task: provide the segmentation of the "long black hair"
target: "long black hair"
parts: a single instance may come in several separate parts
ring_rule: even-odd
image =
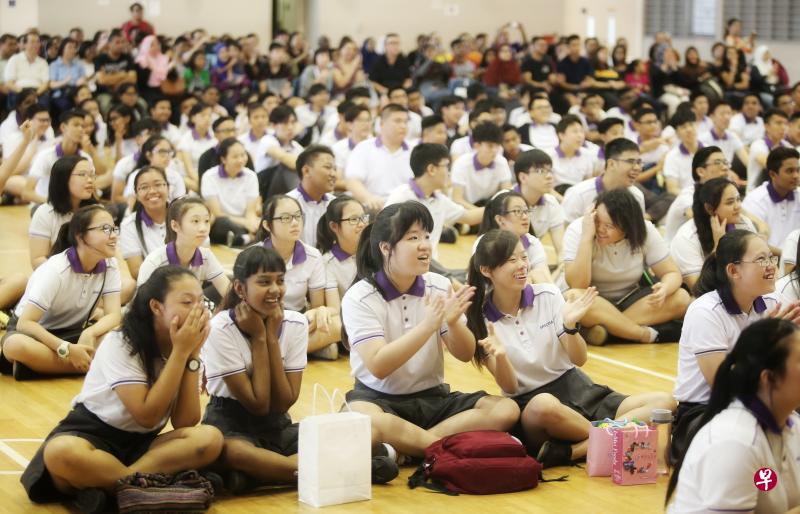
[[[151,164],[150,159],[147,155],[155,151],[156,146],[163,141],[166,141],[172,148],[172,144],[166,137],[159,135],[151,135],[142,146],[139,155],[139,157],[135,164],[134,169],[135,170]]]
[[[70,247],[77,246],[78,237],[83,236],[91,225],[93,219],[97,212],[106,212],[113,216],[105,207],[100,204],[93,204],[82,207],[75,212],[70,222],[63,224],[59,230],[56,240],[52,246],[49,255],[52,256],[62,252]]]
[[[139,240],[145,256],[153,249],[147,249],[146,241],[144,237],[142,225],[142,214],[145,209],[137,197],[131,211],[135,214],[135,226]],[[140,179],[145,173],[152,172],[156,172],[163,178],[164,182],[168,184],[166,174],[164,170],[158,167],[152,166],[145,166],[139,170],[134,179],[134,192],[137,191]],[[165,198],[165,204],[168,209],[169,206],[168,194]]]
[[[596,207],[604,205],[614,225],[624,233],[633,254],[644,246],[647,238],[647,231],[643,213],[640,205],[632,194],[626,189],[615,189],[599,194],[596,200]]]
[[[302,207],[296,199],[287,195],[281,194],[277,194],[269,197],[265,203],[262,210],[262,218],[256,236],[256,240],[263,240],[271,236],[271,229],[274,223],[273,219],[278,205],[281,200],[290,200],[296,204],[300,212],[304,214]],[[305,217],[302,221],[305,222]]]
[[[168,265],[157,268],[143,284],[139,286],[135,295],[129,304],[121,323],[121,331],[124,339],[130,347],[130,356],[138,355],[144,367],[148,385],[152,385],[156,379],[154,362],[162,356],[156,341],[153,312],[150,306],[150,301],[155,300],[162,303],[171,288],[171,284],[185,277],[190,277],[197,280],[193,273],[189,270],[178,266]]]
[[[173,201],[169,206],[166,224],[166,232],[165,243],[169,243],[175,241],[177,238],[177,233],[171,228],[171,222],[175,221],[180,225],[183,217],[192,206],[198,205],[203,207],[211,214],[206,204],[199,197],[190,197],[186,196]]]
[[[316,230],[317,249],[323,254],[330,251],[336,242],[336,235],[330,227],[330,223],[341,225],[345,207],[351,202],[361,204],[350,196],[343,195],[335,198],[328,204],[325,214],[319,219]]]
[[[687,448],[697,432],[730,404],[734,399],[752,397],[758,393],[761,382],[762,371],[767,371],[772,384],[786,374],[786,362],[791,350],[791,336],[799,329],[795,324],[783,319],[767,318],[755,322],[742,331],[733,349],[722,362],[716,372],[708,405],[696,428],[688,435]],[[667,503],[675,490],[686,454],[679,457],[668,485],[665,502]]]
[[[247,248],[237,255],[233,268],[233,280],[220,308],[220,310],[235,308],[242,300],[235,291],[234,285],[237,280],[244,285],[249,277],[260,272],[273,272],[286,273],[286,268],[285,263],[276,250],[270,248],[266,248],[261,245],[255,245]]]
[[[493,196],[485,206],[483,217],[477,234],[481,235],[486,233],[491,230],[500,228],[495,218],[496,215],[506,216],[511,199],[516,197],[521,199],[527,210],[528,208],[525,199],[521,194],[515,191],[502,191]]]
[[[510,231],[497,229],[491,229],[483,235],[469,261],[467,272],[468,284],[475,287],[475,295],[467,311],[467,326],[474,335],[477,340],[484,339],[488,335],[483,312],[484,305],[490,291],[491,281],[481,273],[480,268],[485,267],[492,269],[499,267],[510,259],[521,240]],[[473,361],[480,368],[487,356],[481,345],[476,345]]]
[[[713,235],[711,227],[711,216],[715,216],[715,214],[710,214],[705,206],[709,206],[715,211],[719,206],[725,189],[730,185],[736,186],[727,177],[717,177],[701,185],[697,185],[694,192],[692,209],[694,222],[697,230],[697,234],[703,251],[704,257],[709,255],[714,250],[714,244]]]
[[[706,257],[693,291],[694,296],[698,297],[708,292],[721,288],[726,288],[730,289],[731,285],[727,272],[727,265],[740,262],[747,249],[751,237],[757,237],[755,233],[746,230],[736,229],[723,235],[719,240],[716,251]]]
[[[52,165],[50,176],[50,181],[48,187],[48,201],[51,205],[56,213],[63,215],[69,214],[72,210],[71,194],[69,188],[69,181],[75,168],[80,161],[89,161],[85,158],[77,154],[60,158]],[[99,202],[93,197],[80,201],[79,206],[91,205]]]

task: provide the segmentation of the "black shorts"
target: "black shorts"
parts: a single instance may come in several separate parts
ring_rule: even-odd
[[[648,285],[647,286],[637,285],[636,287],[620,299],[614,302],[613,302],[617,309],[622,312],[629,308],[640,299],[645,297],[652,293],[652,287]]]
[[[362,401],[378,405],[384,412],[394,415],[426,430],[455,415],[473,408],[480,399],[488,395],[484,390],[472,393],[450,392],[449,384],[445,384],[415,393],[403,395],[393,395],[380,392],[372,389],[357,380],[353,389],[346,394],[347,403]]]
[[[512,398],[519,405],[521,412],[532,398],[540,394],[547,393],[552,395],[564,405],[577,412],[587,420],[594,421],[609,418],[614,419],[621,403],[628,397],[619,393],[604,385],[595,384],[580,368],[574,367],[555,380],[534,390]]]
[[[57,490],[45,465],[43,455],[45,446],[52,438],[62,435],[69,435],[85,439],[96,448],[110,454],[127,466],[136,462],[147,452],[160,431],[144,433],[128,432],[111,426],[104,422],[79,402],[51,432],[28,465],[20,479],[31,501],[39,503],[62,500],[66,497]]]
[[[263,416],[254,415],[247,411],[241,403],[235,400],[227,398],[212,396],[206,408],[202,423],[214,426],[220,430],[225,438],[240,438],[252,443],[256,447],[264,449],[286,456],[295,455],[298,450],[298,424],[293,424],[288,414],[270,414]]]

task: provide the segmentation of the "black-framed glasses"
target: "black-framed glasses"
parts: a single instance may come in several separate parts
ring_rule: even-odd
[[[370,214],[365,214],[358,216],[352,216],[348,218],[344,218],[339,220],[340,223],[347,222],[351,225],[355,226],[361,223],[365,225],[369,224],[370,218]]]
[[[119,235],[121,230],[120,227],[108,224],[104,224],[102,225],[93,227],[89,227],[85,230],[100,230],[109,237],[112,233],[115,235]]]
[[[770,266],[776,266],[779,261],[779,257],[774,255],[770,255],[769,257],[761,257],[756,259],[752,261],[747,261],[741,260],[736,262],[737,264],[746,263],[752,263],[757,264],[763,268]]]
[[[553,172],[552,167],[540,166],[542,167],[533,167],[529,169],[529,172],[536,174],[545,175]]]
[[[278,216],[272,218],[273,221],[279,221],[284,224],[288,224],[294,221],[302,222],[304,218],[304,213],[297,213],[295,214],[285,214]]]
[[[614,160],[619,162],[623,162],[628,164],[632,166],[642,167],[644,161],[640,158],[621,159],[617,158],[613,158],[609,160]]]
[[[161,148],[159,149],[154,150],[154,153],[161,155],[167,155],[171,157],[175,157],[176,151],[172,149]]]
[[[730,163],[727,160],[723,159],[715,159],[717,160],[710,161],[705,163],[705,167],[712,166],[719,166],[723,167],[728,168],[730,167]]]
[[[146,193],[151,190],[155,190],[166,189],[168,185],[165,181],[153,184],[143,184],[138,187],[137,190],[142,193]]]
[[[533,208],[529,208],[525,209],[521,208],[517,208],[503,211],[503,215],[507,215],[512,214],[516,217],[520,219],[531,216],[534,210]]]

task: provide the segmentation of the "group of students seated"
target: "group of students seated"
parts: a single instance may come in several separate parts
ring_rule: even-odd
[[[108,124],[114,128],[114,166],[108,166],[90,139],[96,132],[95,98],[60,114],[55,138],[49,111],[24,89],[0,130],[4,152],[0,180],[7,194],[31,205],[29,277],[2,273],[0,307],[9,311],[0,359],[0,371],[22,381],[45,375],[86,374],[71,411],[49,435],[21,478],[30,498],[38,503],[72,496],[83,511],[100,511],[117,481],[134,473],[202,469],[215,485],[235,494],[270,483],[296,482],[298,428],[287,414],[298,398],[308,358],[333,360],[348,352],[354,387],[346,396],[351,410],[369,415],[372,425],[372,478],[375,483],[391,482],[404,462],[422,457],[427,446],[447,435],[470,430],[512,431],[545,467],[569,465],[585,457],[592,420],[648,418],[654,408],[676,412],[671,454],[678,467],[670,487],[675,510],[800,506],[800,448],[793,410],[800,406],[798,395],[800,292],[800,153],[800,115],[771,110],[759,117],[759,95],[744,98],[758,103],[753,115],[765,130],[746,147],[730,126],[732,107],[722,99],[708,106],[709,124],[695,101],[678,106],[668,129],[661,131],[661,113],[643,97],[603,117],[593,137],[580,114],[554,115],[547,94],[531,90],[521,108],[529,120],[518,128],[505,122],[515,111],[498,98],[441,97],[440,113],[418,118],[418,135],[408,106],[411,89],[389,88],[375,117],[368,89],[351,87],[334,109],[325,85],[314,84],[304,104],[268,93],[244,99],[239,117],[194,97],[185,100],[185,128],[170,124],[171,101],[157,96],[138,120],[120,104],[109,108]],[[587,344],[680,342],[675,393],[654,392],[629,396],[593,382],[580,368],[588,360]],[[723,472],[751,477],[754,471],[732,462],[770,463],[782,472],[780,495],[730,494],[744,477],[720,484],[708,455],[721,456],[723,445],[732,461]],[[458,360],[490,371],[502,394],[451,391],[444,377],[445,350]],[[439,245],[477,234],[466,269],[447,268],[439,260]],[[240,250],[230,271],[221,265],[209,244]],[[730,168],[735,155],[749,164],[741,177]],[[201,419],[200,382],[211,397]],[[741,441],[758,438],[758,459]],[[444,118],[466,121],[452,133]],[[757,423],[771,431],[752,435]],[[314,123],[300,121],[311,110]]]

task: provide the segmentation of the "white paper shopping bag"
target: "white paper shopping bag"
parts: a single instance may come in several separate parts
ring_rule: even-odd
[[[371,425],[369,416],[354,412],[335,412],[333,401],[337,391],[330,395],[320,384],[315,384],[313,390],[312,415],[302,420],[299,427],[298,456],[298,492],[300,501],[315,507],[333,505],[371,499]],[[331,414],[316,414],[316,398],[318,389],[324,392],[329,401]]]

